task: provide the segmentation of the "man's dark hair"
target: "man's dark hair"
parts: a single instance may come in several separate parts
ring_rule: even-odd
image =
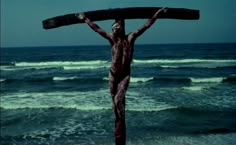
[[[121,25],[124,35],[125,33],[125,20],[123,19],[115,19],[115,21],[112,25],[112,28],[114,24],[119,23]]]

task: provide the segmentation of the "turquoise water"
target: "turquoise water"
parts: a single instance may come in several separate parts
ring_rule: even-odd
[[[62,46],[60,47],[41,47],[1,48],[1,80],[1,144],[6,145],[12,144],[20,145],[43,144],[56,145],[60,144],[75,145],[109,145],[114,144],[113,132],[114,128],[114,116],[112,112],[108,81],[108,71],[110,66],[111,56],[109,46]],[[169,45],[139,45],[135,47],[134,59],[132,65],[132,76],[126,99],[127,145],[191,145],[195,144],[204,145],[232,145],[236,143],[236,90],[235,86],[236,68],[236,44],[173,44]]]

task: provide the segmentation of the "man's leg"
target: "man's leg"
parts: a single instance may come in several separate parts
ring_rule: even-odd
[[[111,72],[109,74],[109,82],[110,92],[112,99],[112,107],[114,112],[115,112],[114,105],[114,99],[117,92],[118,82],[116,82],[115,78]]]
[[[130,76],[128,75],[119,83],[118,87],[117,92],[114,98],[114,110],[116,119],[115,122],[115,139],[116,145],[125,145],[126,143],[126,133],[125,116],[125,98],[126,90],[127,90],[130,78]]]

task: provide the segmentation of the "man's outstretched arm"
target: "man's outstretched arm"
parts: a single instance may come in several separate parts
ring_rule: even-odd
[[[164,12],[164,14],[167,10],[167,8],[162,8],[158,10],[153,16],[153,17],[148,20],[143,26],[143,27],[140,28],[130,34],[131,35],[133,39],[135,39],[145,32],[153,23],[154,25],[154,23],[158,17],[161,12]]]
[[[102,36],[110,41],[112,40],[112,37],[110,36],[113,36],[102,29],[96,24],[94,23],[82,13],[82,14],[75,15],[79,18],[78,19],[82,20],[90,26],[90,28],[91,28],[96,32]]]

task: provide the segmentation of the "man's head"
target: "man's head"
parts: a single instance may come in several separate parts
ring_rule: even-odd
[[[115,22],[114,24],[113,22],[112,28],[112,32],[115,34],[120,34],[122,30],[122,27],[120,23],[119,22]]]
[[[112,25],[112,32],[117,35],[125,34],[124,33],[124,19],[122,23],[122,20],[116,20]]]

